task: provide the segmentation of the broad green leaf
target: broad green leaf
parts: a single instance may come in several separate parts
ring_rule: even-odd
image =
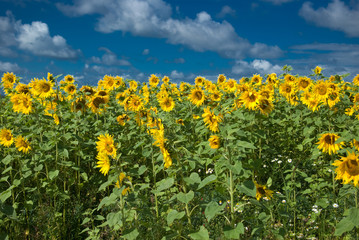
[[[0,194],[0,201],[4,203],[11,195],[11,189],[14,187],[11,187],[1,193]]]
[[[207,219],[208,222],[218,214],[224,209],[226,205],[225,204],[221,205],[218,205],[218,203],[213,201],[206,206],[205,213],[205,215]]]
[[[171,210],[167,216],[167,224],[170,226],[173,222],[173,221],[177,219],[181,219],[185,214],[185,213],[184,211],[180,212],[179,212],[176,210]]]
[[[240,146],[246,148],[252,149],[256,149],[256,148],[252,143],[245,141],[237,141],[238,146]]]
[[[194,196],[194,192],[191,190],[190,192],[186,193],[181,192],[177,194],[177,199],[181,202],[187,204],[192,200]]]
[[[174,183],[174,179],[172,178],[166,178],[168,179],[164,179],[157,183],[156,182],[157,189],[152,191],[153,193],[157,194],[164,190],[165,190],[171,187]]]
[[[184,178],[184,180],[187,184],[192,185],[190,184],[200,183],[201,181],[200,177],[199,177],[198,173],[192,172],[194,173],[191,173],[190,177],[188,177]]]
[[[347,217],[343,219],[337,224],[336,229],[334,235],[336,236],[340,236],[344,233],[350,231],[354,228],[354,224],[350,221],[348,217]]]
[[[243,222],[242,224],[241,222],[237,224],[236,228],[229,230],[227,230],[223,232],[227,240],[228,239],[240,239],[240,234],[244,234],[244,227]]]
[[[216,175],[211,175],[209,176],[204,179],[203,180],[199,185],[197,189],[198,189],[198,190],[202,188],[208,184],[212,182],[217,179]]]
[[[349,212],[348,217],[350,221],[354,224],[354,226],[358,227],[359,225],[359,209],[354,207],[354,208],[349,209]]]
[[[188,235],[192,238],[190,239],[199,240],[209,240],[209,234],[207,229],[203,226],[201,226],[199,231],[195,233],[190,234]]]
[[[2,162],[6,165],[10,163],[13,158],[11,155],[7,155],[6,157],[2,159]]]
[[[247,181],[243,183],[239,188],[241,192],[247,195],[247,196],[254,197],[256,196],[256,188],[255,184],[251,181]]]
[[[51,171],[49,172],[49,176],[50,180],[51,180],[56,177],[58,176],[59,172],[59,170],[54,170],[56,171]]]
[[[138,228],[135,229],[129,233],[128,233],[124,235],[123,236],[124,239],[132,240],[136,239],[139,234],[138,230],[136,229]]]

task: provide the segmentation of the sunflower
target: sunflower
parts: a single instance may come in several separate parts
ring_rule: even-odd
[[[226,82],[226,78],[225,75],[221,74],[220,74],[217,79],[217,84],[221,85],[222,84]]]
[[[272,195],[273,195],[273,191],[268,189],[267,188],[265,185],[261,185],[256,182],[255,181],[256,191],[256,199],[259,201],[261,198],[266,197],[269,199],[271,199]]]
[[[203,77],[199,76],[195,79],[195,85],[198,86],[203,86],[205,79]]]
[[[328,99],[329,93],[330,93],[332,89],[328,87],[328,83],[321,80],[320,79],[313,87],[313,92],[321,101],[326,102],[327,97]]]
[[[99,96],[103,98],[106,104],[107,103],[108,103],[110,99],[109,91],[105,90],[101,90],[97,92],[96,92],[95,96]]]
[[[172,164],[172,160],[170,156],[170,155],[167,150],[163,148],[162,150],[161,148],[162,155],[163,153],[164,162],[164,166],[166,169],[170,167]]]
[[[189,97],[190,101],[197,106],[201,106],[204,103],[205,99],[205,95],[203,90],[199,88],[195,88],[191,90],[191,93]]]
[[[32,100],[29,94],[26,94],[23,93],[19,94],[15,94],[11,96],[10,100],[13,104],[13,108],[14,112],[20,112],[24,114],[29,114],[32,110]]]
[[[71,99],[72,95],[74,95],[76,92],[76,86],[73,84],[68,84],[64,87],[64,91],[71,96],[69,96],[70,98],[68,99]]]
[[[226,90],[229,92],[235,92],[237,88],[237,84],[236,80],[232,79],[229,79],[226,83]]]
[[[105,177],[108,173],[110,168],[110,160],[108,156],[105,152],[99,152],[97,156],[96,157],[98,161],[97,164],[96,168],[100,168],[100,170],[99,170]]]
[[[13,134],[12,136],[11,130],[4,128],[5,129],[1,129],[0,134],[0,144],[6,146],[4,147],[8,147],[11,146],[14,141]]]
[[[327,103],[331,109],[336,103],[340,102],[340,93],[337,91],[332,91],[328,96]]]
[[[115,79],[115,88],[121,87],[126,85],[125,84],[122,77],[117,76],[113,79]]]
[[[320,107],[322,105],[320,105],[321,103],[319,99],[314,96],[312,96],[307,100],[307,104],[306,104],[310,110],[314,111],[313,112],[317,111]]]
[[[160,80],[159,79],[156,75],[152,74],[149,79],[149,83],[151,87],[156,87],[159,83]]]
[[[183,126],[184,126],[184,120],[182,119],[177,119],[176,122],[177,123]]]
[[[269,74],[267,77],[266,82],[272,85],[277,85],[278,81],[277,82],[277,77],[276,73],[271,73],[273,74]]]
[[[359,74],[357,74],[353,79],[353,83],[354,85],[359,86]]]
[[[97,151],[101,153],[102,152],[108,155],[110,155],[114,157],[116,157],[116,149],[114,145],[114,141],[112,136],[106,133],[105,135],[100,135],[98,138],[99,141],[96,142],[96,145]]]
[[[128,109],[132,111],[136,111],[134,112],[140,111],[143,107],[143,103],[141,97],[137,96],[139,95],[132,94],[134,95],[129,96],[128,103]],[[127,99],[123,100],[126,101],[126,100]]]
[[[51,96],[54,92],[53,88],[54,84],[53,82],[48,81],[44,79],[40,80],[35,78],[31,83],[33,94],[41,98],[47,98]]]
[[[342,146],[345,143],[341,142],[336,144],[335,142],[339,139],[340,136],[334,133],[324,133],[326,134],[321,134],[321,136],[319,140],[320,141],[315,144],[319,144],[318,149],[321,149],[322,151],[323,152],[327,152],[330,156],[333,152],[335,154]]]
[[[22,93],[26,94],[30,93],[30,90],[28,85],[21,83],[19,83],[16,87],[15,89],[17,93]]]
[[[220,138],[216,135],[211,135],[211,136],[208,141],[209,141],[209,144],[212,149],[218,149],[220,145]]]
[[[300,77],[298,81],[298,89],[303,91],[310,88],[311,84],[312,84],[312,80],[310,78],[304,77]]]
[[[7,90],[8,89],[12,89],[14,84],[16,80],[16,76],[15,74],[11,72],[12,73],[6,72],[8,73],[4,73],[2,79],[3,87],[5,88],[5,92],[8,93]]]
[[[135,91],[137,90],[138,84],[137,82],[133,80],[134,81],[130,81],[129,84],[130,90]]]
[[[69,84],[74,83],[74,77],[71,75],[66,75],[64,78],[64,82],[61,81],[60,83],[64,83]]]
[[[114,77],[112,76],[105,75],[103,79],[103,86],[105,90],[109,90],[110,91],[114,89],[116,85],[115,86],[116,81]]]
[[[19,136],[15,138],[15,145],[18,150],[18,151],[22,151],[24,153],[28,153],[29,150],[31,150],[30,144],[29,144],[28,140],[21,136]]]
[[[258,109],[259,109],[261,113],[267,116],[268,116],[271,111],[273,110],[274,106],[271,100],[266,98],[260,98],[259,101],[258,105]]]
[[[313,70],[316,75],[317,75],[321,74],[322,68],[318,66],[315,66],[317,67]]]
[[[335,179],[339,180],[341,179],[345,185],[353,181],[354,186],[358,186],[359,178],[359,164],[358,155],[356,155],[353,151],[352,153],[348,151],[347,153],[347,157],[341,157],[341,159],[340,160],[336,160],[332,165],[336,166],[337,167],[335,171],[337,175]]]
[[[222,94],[220,91],[216,91],[210,94],[210,96],[211,100],[213,101],[217,101],[217,102],[221,100]]]
[[[258,74],[254,74],[251,80],[251,84],[254,85],[261,85],[262,83],[263,78]]]
[[[289,74],[287,74],[284,78],[286,83],[293,84],[295,84],[297,80],[297,78],[296,77]]]
[[[256,109],[259,102],[259,96],[258,92],[257,92],[253,89],[249,89],[249,90],[242,93],[240,97],[241,100],[247,109],[254,110]]]
[[[54,75],[48,72],[47,75],[47,80],[51,82],[54,82],[55,78],[52,76]]]
[[[170,80],[168,76],[164,76],[162,80],[163,83],[168,84]]]
[[[175,103],[172,97],[164,97],[166,98],[162,98],[160,102],[160,105],[163,111],[169,112],[172,111],[175,105]]]
[[[209,107],[208,107],[204,109],[204,113],[202,114],[203,120],[206,126],[213,132],[217,132],[219,131],[218,127],[218,123],[222,122],[222,116],[220,115],[216,116],[213,112],[210,111]]]
[[[92,111],[94,113],[101,113],[106,105],[106,101],[103,97],[99,96],[95,96],[91,98],[89,104],[88,102],[88,106]]]
[[[124,122],[129,120],[129,118],[127,114],[121,114],[123,115],[119,115],[116,119],[118,123],[122,126],[123,126],[127,123],[126,122]]]
[[[352,147],[355,147],[356,150],[359,151],[359,141],[355,140],[357,139],[352,139],[354,140],[351,142]]]
[[[82,91],[86,97],[91,98],[96,92],[97,91],[93,88],[89,86],[82,86],[80,89],[81,93]]]
[[[71,106],[71,110],[72,112],[76,112],[81,111],[83,113],[85,112],[87,108],[86,103],[86,99],[84,98],[79,98],[74,102],[72,102]]]
[[[294,94],[295,92],[295,88],[290,82],[286,82],[280,85],[279,90],[280,94],[287,98],[288,99],[290,99],[290,96]],[[287,74],[286,76],[288,76]]]

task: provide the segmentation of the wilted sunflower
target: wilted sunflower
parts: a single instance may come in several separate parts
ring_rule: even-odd
[[[97,156],[96,157],[98,161],[97,164],[96,168],[100,168],[99,172],[100,171],[105,177],[107,175],[110,169],[110,160],[108,156],[105,152],[99,152]]]
[[[169,112],[172,111],[175,105],[175,103],[172,97],[164,97],[166,98],[162,98],[159,103],[160,103],[160,105],[163,111]]]
[[[205,95],[203,90],[199,88],[195,88],[191,90],[191,93],[189,97],[190,101],[197,106],[201,106],[204,103],[205,99]]]
[[[354,186],[358,186],[359,178],[359,165],[358,154],[357,156],[354,152],[350,153],[348,150],[347,155],[347,157],[341,157],[341,159],[340,160],[336,160],[332,165],[336,166],[337,167],[335,171],[337,175],[335,179],[339,180],[341,179],[342,180],[344,184],[349,184],[352,180],[354,185]]]
[[[29,144],[28,140],[21,136],[19,136],[15,138],[15,145],[18,150],[18,151],[22,151],[24,153],[28,153],[29,150],[31,150],[30,144]]]
[[[4,147],[8,147],[11,146],[14,141],[13,134],[12,136],[11,130],[4,128],[5,129],[1,129],[0,134],[0,144],[6,146]]]
[[[318,149],[322,150],[322,152],[327,152],[330,156],[333,152],[335,154],[338,150],[342,148],[342,145],[345,143],[341,142],[336,144],[335,142],[339,139],[340,136],[334,133],[324,133],[326,134],[321,134],[321,136],[319,140],[320,141],[315,144],[319,144]]]
[[[105,135],[100,135],[98,138],[99,141],[96,142],[96,147],[98,152],[107,154],[108,155],[112,155],[110,156],[116,157],[116,149],[114,145],[114,141],[112,136],[106,133]]]
[[[272,195],[273,195],[273,191],[268,189],[267,188],[265,185],[261,185],[256,182],[255,181],[256,191],[256,199],[259,201],[261,198],[266,197],[269,199],[271,199]]]
[[[204,113],[202,115],[203,120],[206,126],[213,132],[217,132],[219,131],[218,126],[219,123],[222,122],[222,115],[218,115],[218,116],[214,114],[214,113],[210,111],[209,107],[208,107],[204,109]]]
[[[87,108],[86,103],[87,103],[85,98],[79,98],[74,102],[73,102],[71,106],[71,110],[72,112],[76,112],[81,111],[83,113],[85,112]]]
[[[216,135],[211,135],[211,136],[208,141],[209,141],[209,144],[212,149],[218,149],[220,145],[220,138]]]

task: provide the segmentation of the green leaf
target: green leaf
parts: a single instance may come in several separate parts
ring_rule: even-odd
[[[348,217],[350,221],[354,224],[354,226],[358,227],[359,225],[359,209],[354,207],[354,208],[349,209],[349,212]]]
[[[10,163],[13,158],[11,155],[7,155],[6,157],[2,159],[2,162],[6,165]]]
[[[51,171],[49,172],[49,176],[50,180],[51,180],[56,177],[58,176],[59,172],[59,170],[54,170],[56,171]]]
[[[164,190],[165,190],[171,187],[174,183],[174,179],[172,178],[166,178],[168,179],[164,179],[159,182],[156,183],[157,189],[152,191],[154,194],[157,194]]]
[[[224,231],[224,236],[225,234],[226,239],[240,239],[240,234],[244,234],[244,227],[243,223],[238,223],[236,227],[236,228],[229,230]]]
[[[246,148],[252,149],[256,149],[256,148],[252,143],[244,141],[237,141],[238,146],[240,146]]]
[[[187,184],[191,185],[196,183],[200,183],[201,182],[201,178],[199,177],[198,173],[192,172],[194,173],[191,173],[190,177],[188,177],[184,178],[184,180]]]
[[[0,240],[9,240],[9,238],[7,234],[5,233],[0,233]]]
[[[208,222],[218,214],[224,209],[226,205],[225,204],[221,205],[218,205],[218,203],[213,201],[206,206],[205,213],[205,215],[207,219]]]
[[[247,196],[254,197],[256,196],[256,188],[255,184],[251,181],[247,181],[245,182],[239,187],[241,192],[247,195]]]
[[[124,235],[123,236],[124,239],[132,240],[136,239],[139,234],[138,230],[136,229],[138,228],[135,229],[129,233],[128,233]]]
[[[343,219],[337,224],[336,229],[334,235],[336,236],[340,236],[344,233],[350,231],[354,228],[354,224],[350,221],[348,217],[347,217]]]
[[[180,212],[179,212],[176,210],[171,210],[167,216],[167,224],[170,226],[173,222],[173,221],[177,219],[181,219],[185,214],[185,213],[184,211]]]
[[[191,189],[191,191],[185,194],[186,193],[181,192],[177,194],[177,199],[181,202],[187,204],[194,198],[194,193]]]
[[[202,188],[208,184],[212,182],[217,179],[216,175],[211,175],[207,177],[199,184],[199,185],[197,189],[198,189],[198,190]]]
[[[195,233],[189,234],[190,237],[195,240],[209,240],[209,234],[207,229],[203,226],[201,226],[199,231]]]
[[[6,204],[3,204],[1,201],[0,203],[0,212],[4,213],[6,215],[11,219],[16,219],[16,213],[15,209],[11,206]]]
[[[148,168],[144,165],[142,165],[138,170],[138,175],[142,175],[147,169]]]
[[[14,187],[11,187],[1,193],[0,196],[0,201],[4,203],[11,195],[11,189]]]

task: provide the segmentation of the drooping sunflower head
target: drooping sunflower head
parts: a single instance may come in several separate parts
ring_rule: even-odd
[[[337,174],[336,179],[341,180],[342,180],[344,184],[349,184],[352,180],[354,185],[354,186],[358,186],[359,178],[359,164],[358,155],[356,155],[354,151],[352,153],[348,151],[347,153],[347,157],[341,157],[341,159],[340,160],[336,160],[332,165],[333,165],[337,167],[335,170],[336,174]]]
[[[340,136],[334,133],[324,133],[326,134],[321,134],[321,136],[319,140],[320,141],[315,144],[319,144],[318,149],[322,150],[322,152],[325,152],[329,154],[330,156],[332,153],[334,154],[340,149],[342,148],[343,142],[338,143],[334,143],[339,139]]]
[[[102,152],[108,155],[110,155],[114,157],[116,157],[116,149],[114,145],[114,141],[112,136],[106,133],[105,135],[101,135],[98,137],[98,141],[96,142],[97,146],[96,147],[98,152]]]
[[[271,100],[266,98],[260,98],[259,101],[258,105],[258,109],[259,109],[261,113],[268,116],[271,111],[273,110],[274,106]]]
[[[218,149],[220,146],[220,138],[216,135],[211,135],[211,136],[208,141],[209,141],[209,144],[212,149]]]
[[[201,106],[205,100],[205,95],[203,90],[199,88],[194,88],[193,90],[192,88],[191,94],[189,96],[190,101],[194,104],[198,106]]]
[[[28,153],[29,150],[31,150],[31,147],[28,141],[28,140],[21,136],[19,136],[15,138],[15,145],[18,150],[19,151],[24,153]]]
[[[100,171],[105,177],[107,175],[110,169],[110,160],[107,154],[103,152],[99,152],[97,156],[96,157],[98,161],[97,164],[96,168],[100,168],[99,172]]]
[[[11,146],[14,141],[14,138],[12,134],[11,130],[4,128],[5,129],[1,129],[0,134],[0,144],[6,146],[4,147],[8,147]]]

